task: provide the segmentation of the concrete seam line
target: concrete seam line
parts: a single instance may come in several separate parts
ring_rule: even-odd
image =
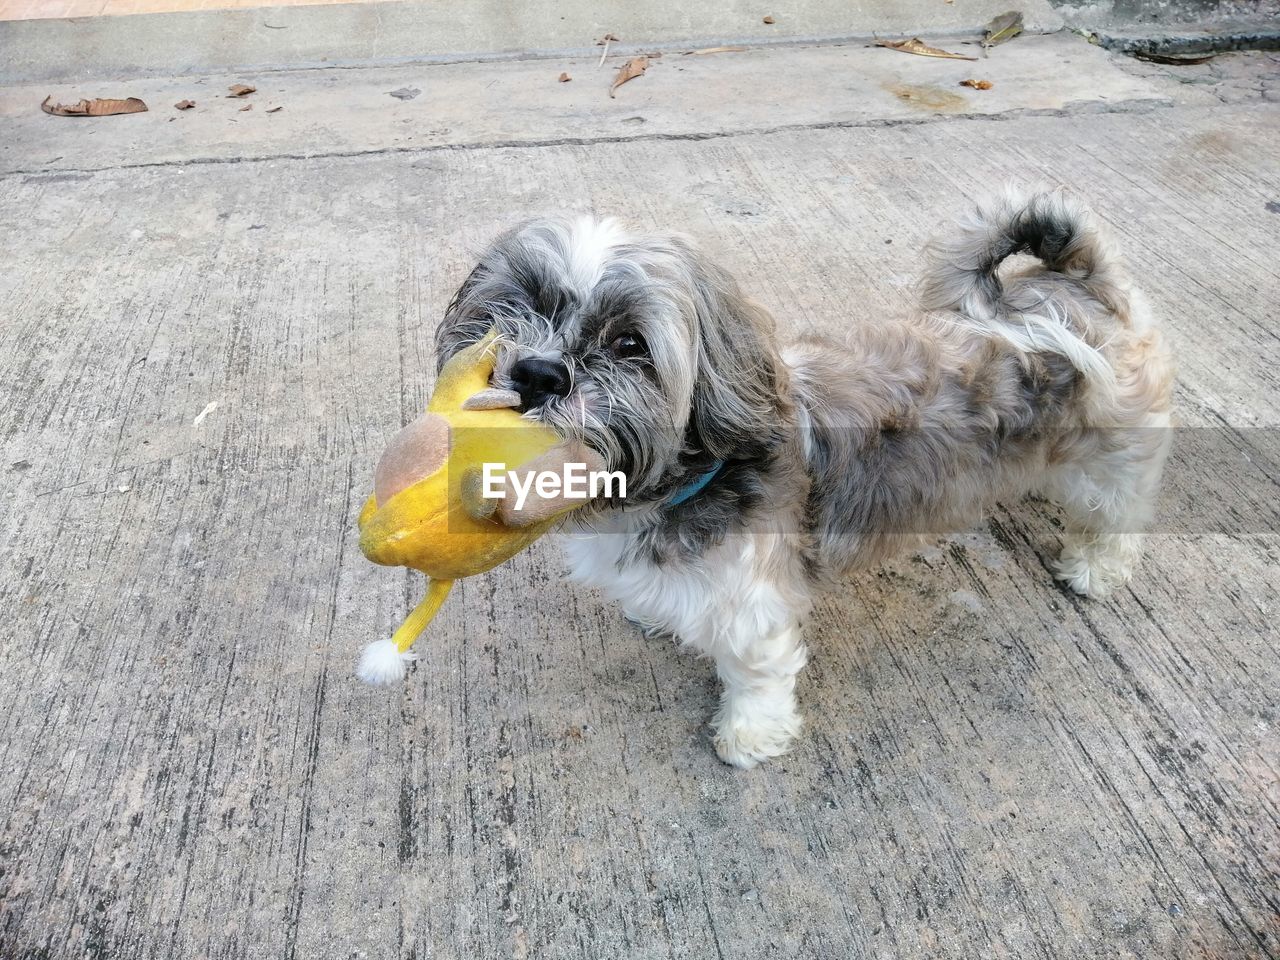
[[[325,151],[310,154],[282,153],[243,157],[199,157],[82,168],[60,167],[0,171],[0,181],[12,177],[105,172],[200,165],[225,165],[297,160],[345,159],[385,155],[520,149],[537,149],[562,146],[586,146],[659,141],[694,142],[823,130],[922,126],[942,122],[964,120],[999,122],[1020,118],[1067,116],[1095,114],[1145,113],[1174,106],[1173,101],[1162,96],[1113,102],[1078,101],[1061,108],[1022,108],[996,113],[959,113],[917,118],[879,118],[832,121],[705,133],[657,133],[629,136],[571,137],[535,140],[520,140]]]

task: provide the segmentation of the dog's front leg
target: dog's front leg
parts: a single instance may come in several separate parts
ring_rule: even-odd
[[[753,767],[763,760],[785,753],[802,728],[802,719],[797,709],[794,691],[796,677],[807,661],[807,652],[797,623],[754,638],[736,636],[727,647],[714,652],[717,671],[723,685],[720,706],[712,721],[716,751],[724,762],[745,769]]]

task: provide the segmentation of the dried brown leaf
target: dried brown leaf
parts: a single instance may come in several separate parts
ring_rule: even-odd
[[[685,55],[703,55],[734,52],[744,52],[748,48],[741,46],[717,46],[687,51]]]
[[[1154,63],[1168,65],[1195,65],[1204,63],[1213,59],[1217,54],[1212,54],[1193,56],[1180,56],[1152,53],[1138,52],[1133,55],[1138,59]]]
[[[240,84],[236,84],[229,87],[230,92],[227,98],[241,98],[253,93],[256,91],[256,87],[250,85]]]
[[[763,17],[763,23],[768,25],[772,25],[776,22],[774,17],[770,15]]]
[[[145,112],[149,109],[141,99],[131,97],[124,99],[81,99],[77,104],[67,105],[52,102],[52,96],[48,96],[40,106],[45,113],[57,116],[89,116],[93,117]]]
[[[927,45],[918,37],[900,41],[877,40],[876,45],[904,52],[921,56],[973,61],[979,58],[949,52]]]
[[[994,18],[986,27],[986,35],[982,43],[984,51],[989,48],[1012,39],[1021,33],[1023,29],[1023,14],[1018,11],[1009,11]]]
[[[641,76],[646,72],[648,65],[648,58],[644,56],[637,56],[629,59],[620,67],[610,88],[610,98],[616,97],[616,89],[629,81]]]
[[[562,83],[566,83],[572,80],[571,76],[567,72],[563,72],[559,75],[558,82]]]
[[[174,104],[175,108],[181,111],[189,110],[196,106],[196,102],[188,99],[184,99]]]
[[[970,78],[959,82],[959,85],[972,88],[978,90],[990,90],[993,86],[993,82],[986,80],[981,80]]]

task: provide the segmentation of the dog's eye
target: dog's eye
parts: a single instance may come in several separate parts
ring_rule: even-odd
[[[622,359],[637,357],[643,355],[645,351],[645,346],[643,341],[639,336],[632,333],[625,333],[614,339],[609,345],[609,351],[616,357]]]

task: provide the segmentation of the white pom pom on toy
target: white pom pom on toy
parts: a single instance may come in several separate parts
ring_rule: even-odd
[[[371,642],[365,647],[357,667],[357,674],[360,679],[373,685],[389,685],[402,680],[405,676],[410,662],[416,660],[416,656],[411,650],[401,651],[395,641],[390,638]]]

